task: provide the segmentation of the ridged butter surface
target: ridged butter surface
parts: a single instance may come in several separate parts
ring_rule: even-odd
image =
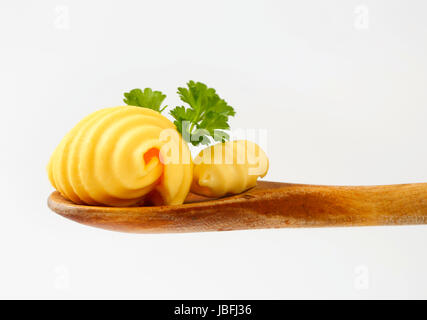
[[[66,198],[78,204],[121,206],[130,206],[142,203],[147,200],[159,204],[182,204],[188,193],[192,180],[193,173],[191,155],[187,145],[176,130],[174,124],[159,113],[150,109],[130,106],[120,106],[96,111],[79,122],[62,140],[51,157],[47,170],[52,185]],[[163,161],[171,155],[170,151],[179,153],[174,161]]]

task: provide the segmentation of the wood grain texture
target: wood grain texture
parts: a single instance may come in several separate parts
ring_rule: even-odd
[[[77,205],[66,200],[57,192],[52,193],[48,201],[49,207],[55,212],[67,218],[86,225],[117,231],[139,233],[161,233],[194,232],[297,227],[329,227],[427,224],[427,183],[380,186],[364,186],[358,187],[302,185],[260,181],[257,187],[238,195],[213,200],[190,194],[185,204],[174,206],[140,207],[121,208]]]

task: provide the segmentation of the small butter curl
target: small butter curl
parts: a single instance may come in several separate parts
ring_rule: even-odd
[[[202,150],[194,160],[194,171],[191,192],[210,197],[218,197],[241,193],[255,186],[259,177],[264,177],[267,173],[269,165],[268,159],[264,151],[255,143],[245,140],[237,140],[217,144]]]

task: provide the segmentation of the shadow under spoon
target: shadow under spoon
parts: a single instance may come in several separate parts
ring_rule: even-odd
[[[184,205],[140,207],[110,207],[77,205],[65,199],[57,192],[53,192],[49,198],[48,205],[53,211],[71,220],[94,227],[123,232],[142,233],[162,233],[195,232],[275,228],[308,227],[376,226],[383,225],[404,225],[427,224],[427,183],[380,186],[321,186],[259,181],[257,187],[238,195],[216,199],[212,199],[190,194]]]

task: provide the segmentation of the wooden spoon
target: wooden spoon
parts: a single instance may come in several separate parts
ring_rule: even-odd
[[[148,207],[127,207],[123,208],[77,205],[65,199],[57,192],[52,193],[48,201],[48,206],[55,212],[67,218],[86,225],[117,231],[139,233],[161,233],[194,232],[296,227],[328,227],[427,224],[427,183],[381,186],[368,186],[356,187],[303,185],[260,181],[256,187],[242,194],[214,200],[192,194],[190,194],[184,205]]]

